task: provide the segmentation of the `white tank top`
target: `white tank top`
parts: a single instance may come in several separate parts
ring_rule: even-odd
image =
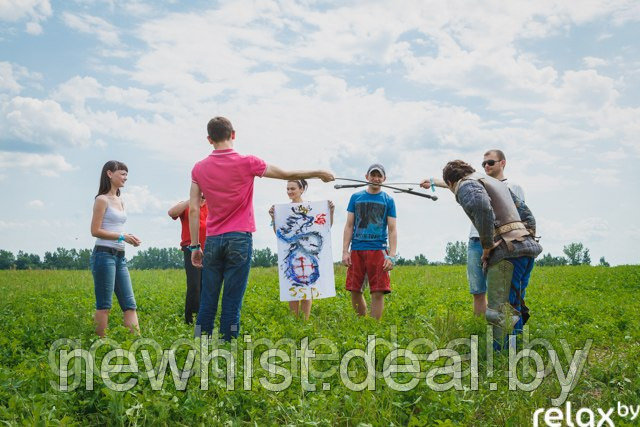
[[[101,226],[103,230],[121,233],[124,231],[124,227],[127,217],[126,212],[115,209],[108,205],[104,215]],[[114,240],[109,240],[100,238],[96,238],[96,246],[105,246],[121,250],[125,250],[125,243]]]

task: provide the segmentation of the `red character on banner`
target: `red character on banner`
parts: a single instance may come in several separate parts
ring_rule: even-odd
[[[314,221],[316,224],[323,225],[326,223],[326,215],[327,214],[324,213],[316,215],[315,221]]]

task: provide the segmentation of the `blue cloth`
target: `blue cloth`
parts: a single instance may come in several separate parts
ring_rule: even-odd
[[[520,298],[518,298],[517,291],[519,290],[521,298],[524,301],[531,273],[534,266],[534,257],[521,256],[514,258],[506,258],[506,260],[513,264],[514,268],[511,281],[511,285],[509,295],[509,303],[520,313],[522,313],[522,306]],[[494,349],[498,351],[508,348],[509,342],[509,335],[517,335],[522,333],[523,329],[523,320],[521,315],[518,321],[514,326],[514,330],[505,336],[502,345],[494,336],[494,341],[493,345]],[[515,337],[512,344],[516,345]]]
[[[232,337],[238,337],[240,322],[240,313],[249,275],[252,253],[252,237],[250,232],[229,232],[218,235],[207,237],[204,251],[203,268],[200,299],[200,306],[196,323],[196,336],[200,332],[204,332],[211,336],[216,315],[220,294],[222,290],[222,304],[219,330],[224,340],[230,341]]]
[[[124,256],[119,256],[105,252],[98,252],[94,250],[90,258],[90,265],[94,281],[94,291],[96,299],[96,310],[111,309],[112,305],[112,296],[115,291],[118,302],[123,312],[129,310],[137,308],[134,296],[130,277]]]
[[[382,192],[375,194],[370,194],[365,190],[352,195],[348,205],[347,211],[354,214],[354,228],[351,246],[351,250],[382,250],[387,248],[387,217],[396,217],[396,211],[394,199],[386,193]]]
[[[519,290],[522,300],[524,300],[531,273],[534,266],[534,257],[522,256],[515,258],[507,258],[507,260],[513,264],[514,268],[509,296],[509,302],[518,312],[522,312],[522,308],[520,299],[517,296],[516,290]],[[514,333],[517,334],[521,333],[523,328],[523,321],[521,316],[520,319],[514,327]]]
[[[467,277],[471,294],[485,294],[487,291],[487,280],[485,272],[483,270],[481,256],[482,258],[483,249],[479,239],[475,238],[471,238],[468,242],[467,261]]]

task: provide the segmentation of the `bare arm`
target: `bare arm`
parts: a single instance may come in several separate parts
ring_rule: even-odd
[[[189,201],[185,200],[178,203],[170,208],[167,213],[173,219],[180,217],[189,205]]]
[[[293,180],[314,178],[318,178],[325,182],[333,181],[335,179],[333,175],[330,171],[320,170],[299,170],[287,171],[273,165],[267,165],[267,168],[263,176],[263,177],[286,180]]]
[[[344,265],[351,266],[351,260],[349,248],[352,240],[353,235],[354,219],[354,213],[348,212],[343,234],[343,250],[342,261]]]
[[[108,202],[104,196],[98,196],[94,202],[92,219],[91,224],[91,236],[99,238],[113,240],[117,240],[119,237],[119,233],[103,230],[101,227],[102,223],[108,204]]]
[[[433,176],[434,186],[442,188],[448,188],[448,187],[444,181],[444,180],[434,177]],[[429,189],[431,186],[431,178],[427,178],[422,181],[420,185],[422,188]]]
[[[200,216],[201,192],[199,185],[193,181],[190,188],[189,211],[189,226],[191,241],[191,245],[194,246],[200,244],[199,239]],[[191,251],[192,264],[196,267],[202,267],[202,251],[199,249]]]
[[[389,251],[389,256],[395,257],[397,252],[397,225],[396,218],[392,217],[387,217],[388,227]]]
[[[332,226],[334,221],[334,217],[335,205],[331,200],[329,200],[330,216],[330,225]]]
[[[275,221],[275,207],[273,204],[268,211],[271,218],[271,223],[274,233],[276,232]]]
[[[388,216],[387,219],[388,229],[389,251],[389,257],[395,258],[397,251],[397,235],[396,218]],[[386,271],[392,270],[394,266],[393,261],[386,258],[383,265],[383,269]]]

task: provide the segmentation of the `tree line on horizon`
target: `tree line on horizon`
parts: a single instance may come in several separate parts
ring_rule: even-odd
[[[43,259],[38,255],[20,251],[15,255],[10,251],[0,249],[0,270],[82,270],[89,269],[92,249],[68,249],[60,247],[52,252],[46,251]],[[184,256],[182,250],[178,248],[159,248],[152,247],[139,252],[126,262],[131,269],[179,269],[184,267]],[[398,257],[396,264],[400,266],[411,265],[419,266],[432,265],[464,265],[467,261],[467,243],[462,241],[447,242],[444,261],[430,261],[422,254],[416,255],[413,259]],[[554,256],[549,253],[543,255],[536,260],[536,266],[592,265],[589,250],[581,243],[571,243],[563,248],[564,256]],[[251,267],[271,267],[277,265],[277,254],[269,248],[253,250]],[[599,261],[598,266],[610,266],[603,255]]]

